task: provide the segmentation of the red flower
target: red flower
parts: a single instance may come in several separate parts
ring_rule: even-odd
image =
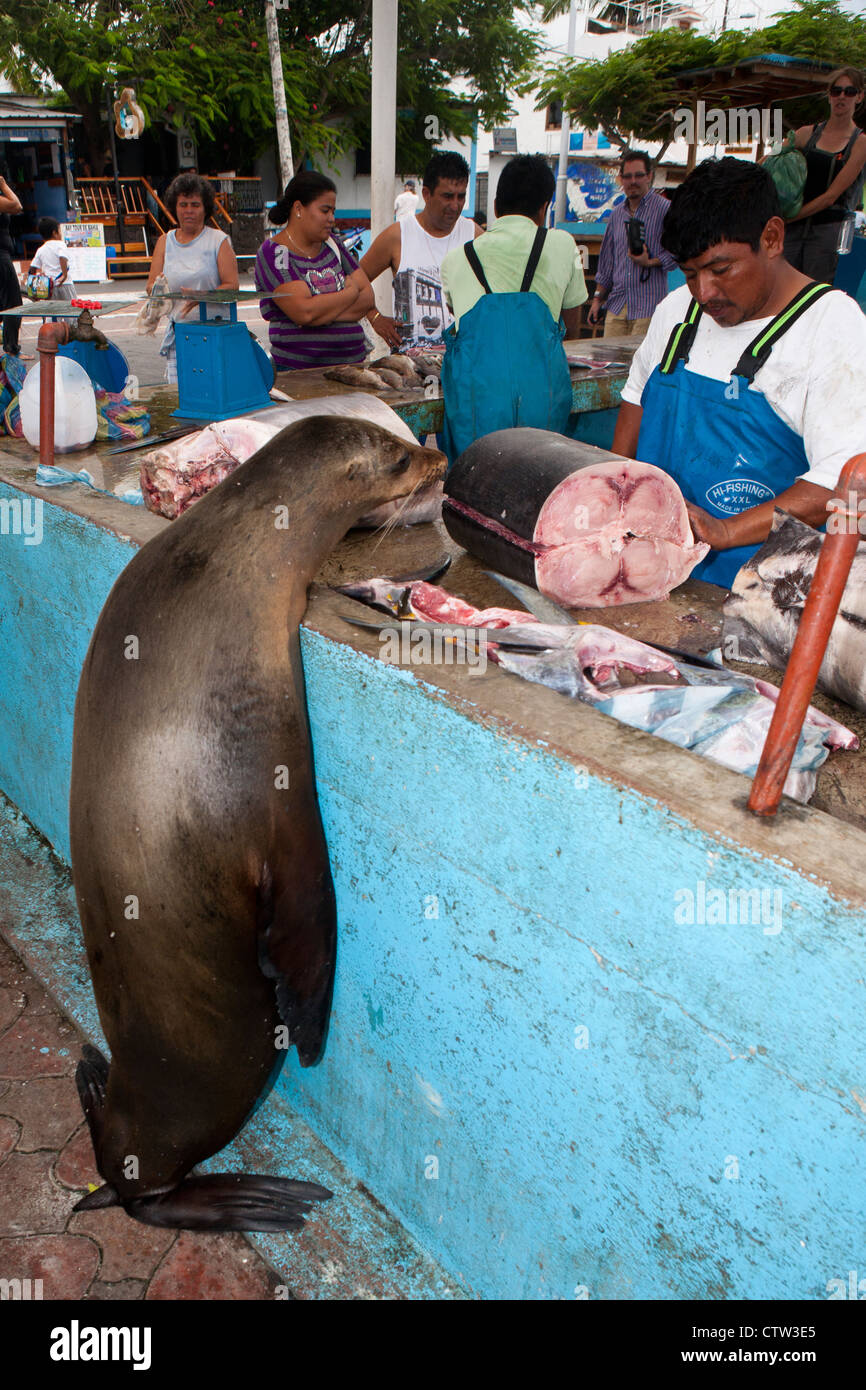
[[[253,40],[251,43],[251,48],[255,50],[258,46],[257,41]]]
[[[218,26],[222,26],[223,22],[223,18],[218,16],[217,21]]]

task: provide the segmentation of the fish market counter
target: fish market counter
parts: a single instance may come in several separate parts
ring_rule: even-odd
[[[572,380],[572,412],[567,433],[586,442],[607,448],[611,447],[618,408],[633,354],[643,340],[642,335],[625,339],[568,339],[565,344]],[[398,414],[420,440],[439,431],[443,422],[443,404],[441,394],[436,387],[432,396],[426,396],[422,388],[379,391],[375,393]],[[324,376],[323,368],[280,373],[277,378],[278,387],[296,399],[310,399],[321,396],[332,396],[362,389],[355,385],[344,385]]]
[[[253,1236],[298,1297],[705,1299],[826,1298],[830,1280],[846,1280],[862,1229],[862,1150],[866,1117],[866,1043],[863,1036],[866,838],[860,825],[786,800],[772,823],[746,813],[747,779],[492,666],[390,664],[378,632],[346,623],[372,612],[326,586],[420,567],[447,550],[456,557],[443,585],[477,605],[504,602],[500,590],[432,524],[379,535],[353,532],[328,561],[310,598],[302,644],[319,795],[338,897],[339,952],[332,1022],[323,1062],[304,1071],[291,1053],[276,1088],[229,1150],[204,1166],[317,1178],[336,1192],[299,1236]],[[92,1039],[101,1040],[68,874],[67,802],[75,688],[90,636],[111,585],[140,545],[171,523],[77,486],[40,491],[20,452],[0,454],[0,632],[4,646],[0,687],[0,917],[8,938]],[[717,591],[690,580],[667,602],[589,614],[636,636],[695,651],[711,646],[719,623]],[[819,796],[829,768],[862,755],[837,753],[820,773]]]

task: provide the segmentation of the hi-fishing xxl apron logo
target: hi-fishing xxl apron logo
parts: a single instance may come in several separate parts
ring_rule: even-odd
[[[705,496],[708,503],[718,511],[727,515],[734,515],[773,498],[776,494],[767,485],[755,479],[746,477],[735,477],[713,484],[706,492]],[[742,455],[738,455],[734,466],[749,467],[749,462]]]

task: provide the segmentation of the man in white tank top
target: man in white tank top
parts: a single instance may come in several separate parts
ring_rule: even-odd
[[[462,216],[470,170],[461,155],[447,151],[434,154],[425,169],[422,184],[423,211],[394,222],[378,236],[360,262],[360,266],[371,282],[390,267],[393,277],[393,316],[389,318],[375,310],[369,316],[371,326],[393,348],[441,345],[443,332],[453,320],[442,291],[441,264],[448,252],[464,244],[480,231],[471,219]]]

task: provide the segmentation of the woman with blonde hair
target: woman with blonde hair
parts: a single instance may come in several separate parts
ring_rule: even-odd
[[[828,80],[829,118],[823,122],[796,130],[796,144],[807,160],[807,175],[800,212],[787,223],[784,252],[790,264],[816,280],[832,283],[835,274],[840,229],[860,206],[866,174],[866,136],[853,119],[864,98],[864,76],[854,67],[842,67],[831,74]]]

